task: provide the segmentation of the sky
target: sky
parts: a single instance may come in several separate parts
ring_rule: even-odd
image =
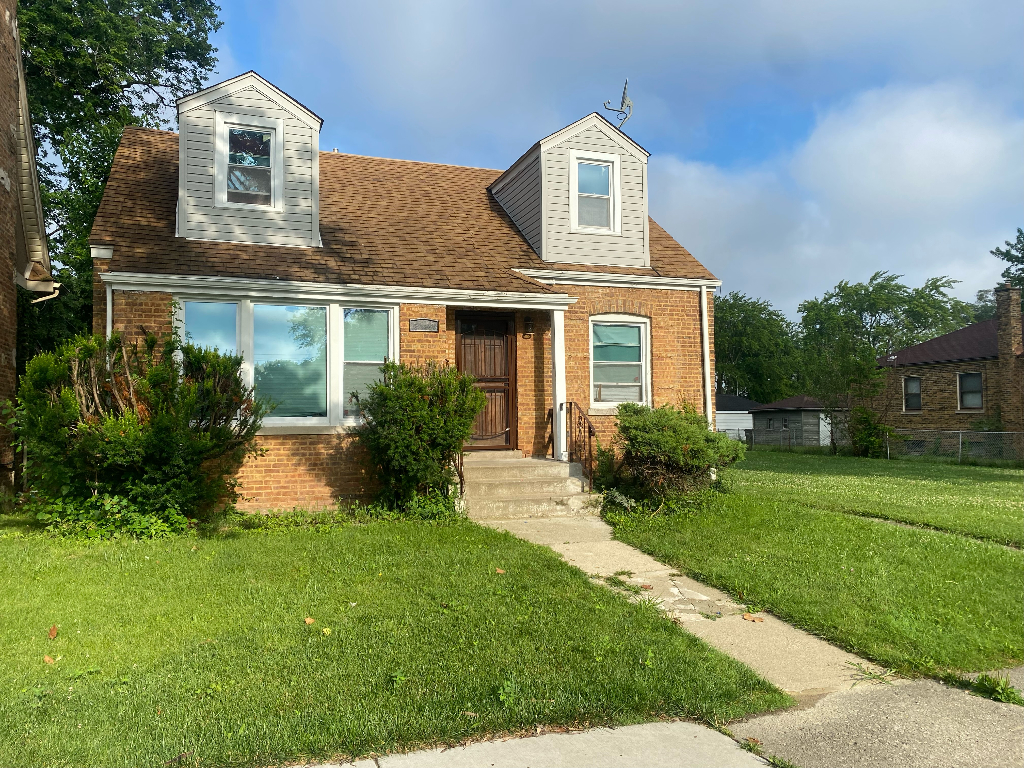
[[[956,295],[966,300],[998,283],[1004,264],[988,254],[1024,226],[1024,6],[1018,0],[967,3],[859,0],[855,2],[682,2],[383,0],[354,2],[221,0],[223,27],[215,36],[220,62],[211,83],[253,69],[323,117],[320,147],[351,153],[505,169],[537,140],[619,98],[627,76],[635,113],[622,130],[649,151],[650,214],[723,282],[723,289],[767,299],[795,320],[800,301],[821,295],[840,281],[862,282],[881,269],[904,276],[910,286],[941,274],[957,279]]]

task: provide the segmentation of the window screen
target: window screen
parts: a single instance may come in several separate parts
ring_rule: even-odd
[[[388,355],[389,312],[385,310],[357,309],[344,309],[344,350],[343,397],[345,418],[359,416],[358,396],[365,395],[369,385],[380,378],[380,367]]]
[[[228,133],[227,202],[234,202],[268,206],[272,205],[271,169],[271,147],[273,132],[249,129],[229,128]]]
[[[577,182],[578,202],[577,213],[578,225],[582,227],[611,228],[611,196],[610,192],[611,174],[611,166],[606,164],[598,164],[590,162],[578,162],[577,167]]]
[[[959,385],[960,409],[981,409],[983,406],[982,383],[982,373],[964,373],[959,375]]]
[[[644,402],[644,365],[642,343],[642,325],[602,324],[594,323],[592,327],[593,339],[593,402]]]
[[[257,396],[277,405],[270,417],[327,417],[327,349],[326,306],[294,306],[254,305],[253,310],[255,386]]]
[[[185,301],[184,306],[184,341],[208,349],[216,349],[223,353],[236,354],[237,326],[237,303],[193,302]]]
[[[906,377],[904,380],[904,410],[909,411],[914,411],[921,410],[921,379],[918,377]]]

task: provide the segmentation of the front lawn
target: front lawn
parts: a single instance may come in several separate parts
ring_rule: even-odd
[[[736,478],[743,492],[799,503],[819,509],[877,517],[951,531],[989,540],[1021,546],[1024,540],[1024,472],[1018,469],[955,465],[895,460],[891,461],[765,451],[750,451]]]
[[[81,544],[9,531],[0,541],[0,765],[258,765],[379,752],[547,724],[628,723],[675,715],[720,722],[788,704],[789,699],[746,668],[673,625],[650,606],[632,604],[589,580],[550,551],[469,523],[439,526],[410,523],[377,523],[315,531],[239,532],[215,538]]]
[[[1022,590],[1024,586],[1024,552],[996,544],[933,530],[910,528],[859,516],[868,510],[877,513],[894,511],[881,506],[881,497],[902,500],[902,510],[925,509],[914,497],[925,486],[938,499],[942,478],[923,479],[921,465],[867,460],[840,460],[826,456],[793,456],[757,452],[732,471],[734,490],[720,497],[708,511],[689,516],[643,518],[618,524],[616,537],[701,580],[714,585],[856,653],[903,672],[937,674],[945,670],[978,671],[1020,665],[1024,652]],[[974,498],[966,482],[973,471],[982,486],[1004,483],[987,468],[963,467],[947,485],[962,492],[960,498]],[[826,510],[824,502],[836,509],[858,508],[858,515]],[[962,506],[984,510],[983,500]],[[869,507],[871,497],[880,507]]]

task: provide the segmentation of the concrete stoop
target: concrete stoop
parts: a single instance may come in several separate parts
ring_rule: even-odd
[[[520,450],[467,453],[464,458],[465,491],[464,500],[468,516],[475,520],[521,519],[539,517],[560,517],[593,514],[591,494],[587,493],[581,466],[546,458],[524,458]]]

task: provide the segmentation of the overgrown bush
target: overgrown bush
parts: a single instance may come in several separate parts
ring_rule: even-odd
[[[618,408],[616,445],[621,456],[620,478],[639,495],[662,499],[671,496],[699,493],[715,484],[719,472],[742,458],[745,451],[743,444],[728,438],[725,434],[710,431],[705,416],[688,404],[681,409],[666,404],[658,408],[624,402]]]
[[[247,455],[256,451],[254,439],[266,409],[240,381],[241,358],[181,343],[175,335],[162,343],[149,333],[141,350],[115,333],[108,341],[99,336],[74,338],[55,353],[42,353],[30,360],[20,383],[12,425],[20,445],[27,449],[26,478],[37,494],[29,505],[48,523],[71,530],[145,529],[172,532],[181,528],[183,518],[199,518],[237,497],[232,476]]]
[[[850,414],[848,426],[850,437],[852,453],[857,456],[873,458],[880,458],[886,456],[886,444],[894,430],[882,423],[880,415],[866,408],[859,406],[853,408]]]
[[[456,481],[453,466],[472,430],[476,417],[486,403],[485,395],[473,385],[473,378],[448,364],[430,363],[422,368],[387,361],[381,368],[382,377],[358,400],[364,421],[357,432],[359,441],[367,450],[380,487],[378,500],[388,507],[408,512],[415,499],[438,494],[447,497]]]

